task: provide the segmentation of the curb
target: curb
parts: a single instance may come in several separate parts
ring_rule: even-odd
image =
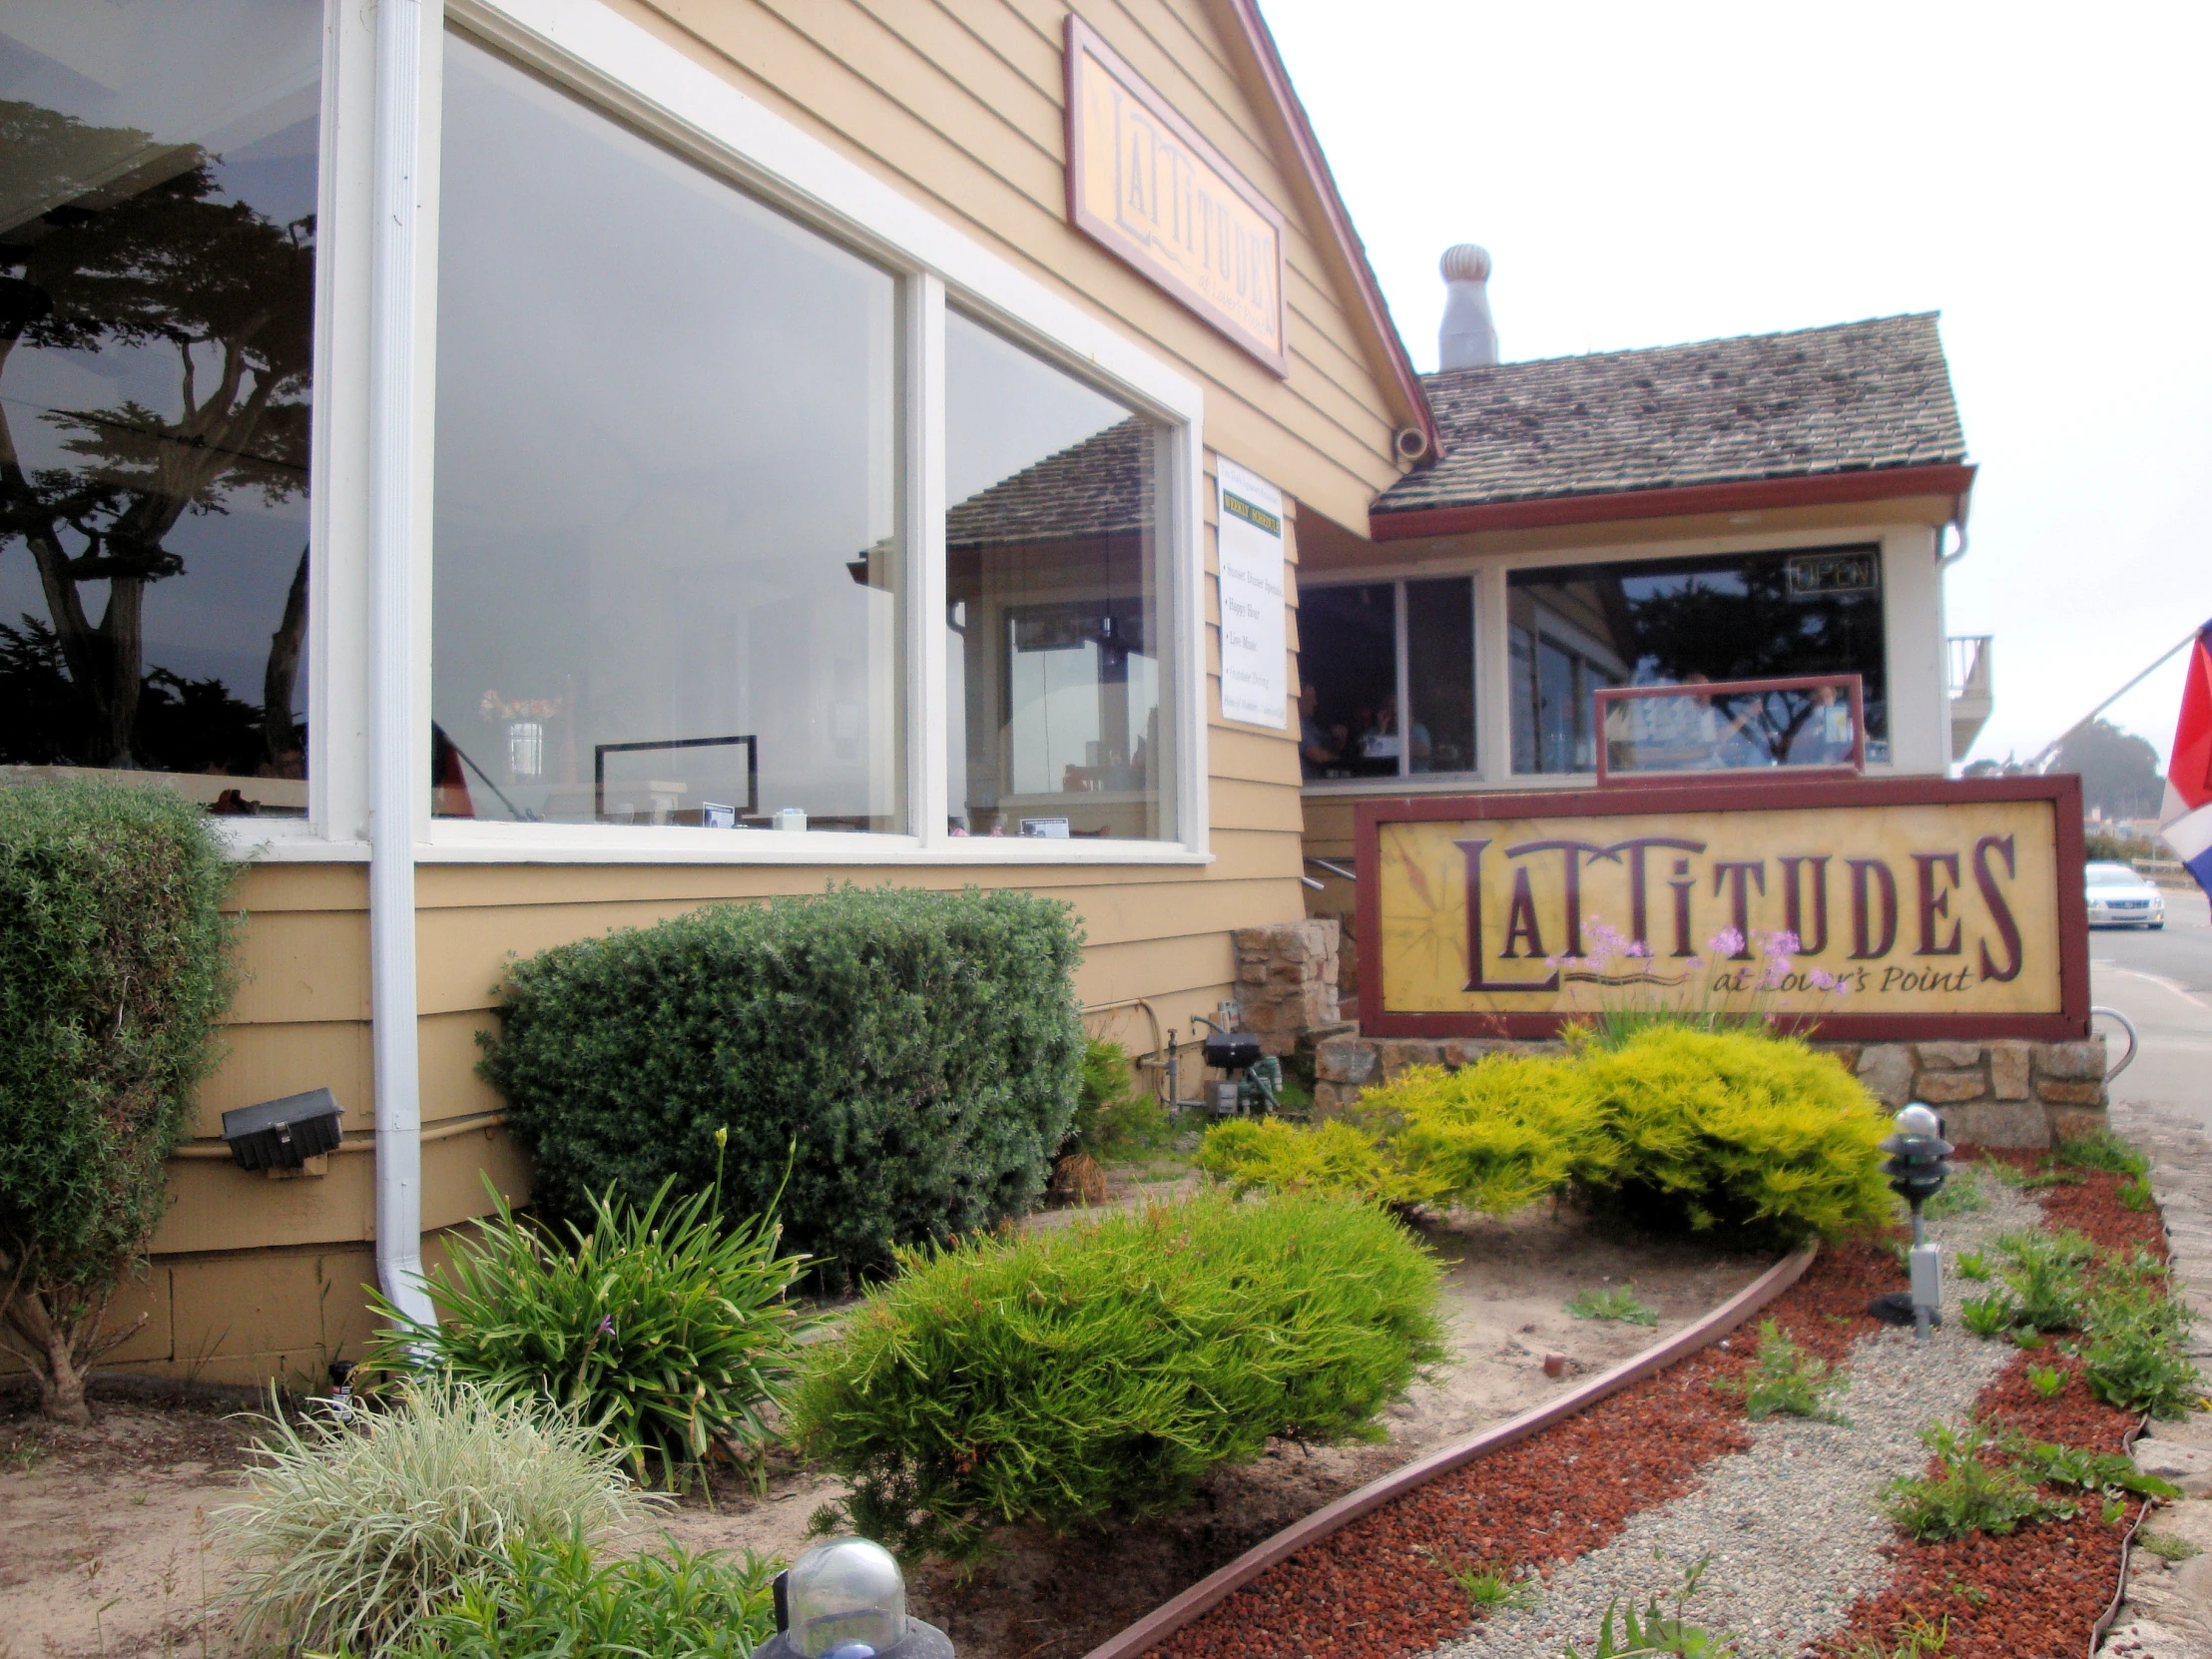
[[[1782,1260],[1734,1297],[1672,1337],[1538,1407],[1438,1448],[1343,1496],[1270,1537],[1089,1652],[1084,1659],[1134,1659],[1220,1603],[1275,1564],[1410,1490],[1504,1446],[1514,1444],[1713,1344],[1765,1308],[1803,1275],[1815,1257],[1811,1246]]]

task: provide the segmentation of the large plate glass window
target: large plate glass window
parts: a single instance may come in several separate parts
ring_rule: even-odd
[[[1575,773],[1595,770],[1594,692],[1605,685],[1665,685],[1849,674],[1862,677],[1869,763],[1889,761],[1880,549],[1866,546],[1547,568],[1512,572],[1508,580],[1513,769],[1517,773]],[[1804,722],[1817,691],[1724,698],[1714,727],[1734,749],[1714,756],[1713,766],[1772,764]]]
[[[1472,578],[1453,576],[1305,589],[1300,609],[1302,774],[1309,782],[1472,773],[1476,766]]]
[[[951,830],[953,833],[1166,839],[1174,834],[1172,741],[1160,523],[1166,428],[958,313],[946,313],[947,691]]]
[[[303,816],[306,806],[307,496],[322,7],[319,0],[170,0],[129,6],[82,1],[0,8],[0,761],[38,778],[67,767],[184,774],[177,787],[221,813]]]
[[[903,830],[896,278],[463,37],[448,37],[440,221],[434,553],[432,796],[440,816],[531,821],[889,831]]]

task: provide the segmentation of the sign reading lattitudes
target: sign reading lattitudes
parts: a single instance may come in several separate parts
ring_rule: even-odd
[[[1362,1025],[1376,1035],[1538,1035],[1602,1006],[1757,1007],[1817,1024],[1826,1037],[2076,1037],[2087,1032],[2087,959],[2078,781],[2070,778],[1760,784],[1371,802],[1358,813]]]

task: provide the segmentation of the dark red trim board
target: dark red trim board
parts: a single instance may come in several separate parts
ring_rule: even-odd
[[[1386,1012],[1383,1007],[1379,848],[1381,826],[1390,823],[1517,820],[1935,805],[1969,808],[1976,804],[2046,802],[2051,807],[2055,839],[2059,1007],[2023,1013],[1831,1013],[1795,1022],[1838,1040],[2076,1039],[2089,1034],[2089,973],[2079,779],[2065,776],[1964,780],[1926,779],[1810,781],[1431,797],[1371,799],[1356,811],[1357,932],[1361,962],[1360,1021],[1372,1036],[1548,1038],[1573,1016],[1559,1013]],[[1897,927],[1912,927],[1921,921],[1912,891],[1898,891],[1890,907]],[[1713,907],[1726,901],[1701,889],[1697,902],[1707,925],[1718,925]],[[1651,876],[1652,905],[1661,903],[1659,875]]]

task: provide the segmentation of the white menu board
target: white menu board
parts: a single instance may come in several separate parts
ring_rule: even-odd
[[[1282,494],[1276,487],[1224,458],[1218,461],[1217,488],[1222,713],[1226,719],[1279,729],[1287,725],[1285,572]]]

